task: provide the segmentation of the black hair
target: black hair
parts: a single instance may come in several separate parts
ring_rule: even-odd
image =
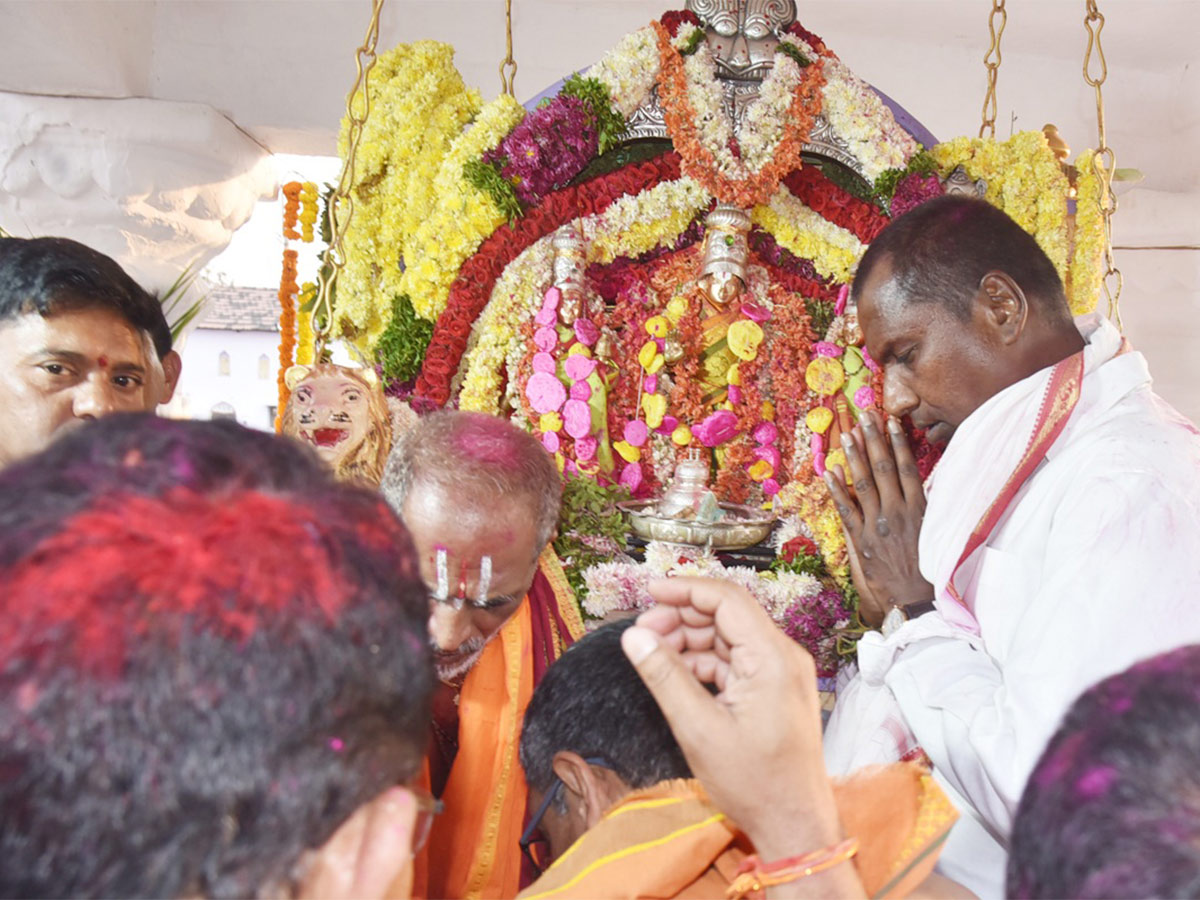
[[[982,199],[950,194],[931,199],[907,212],[883,229],[864,253],[855,276],[855,287],[864,284],[875,268],[886,259],[890,263],[893,277],[908,303],[938,303],[965,321],[970,315],[972,302],[986,273],[998,269],[1011,277],[1043,316],[1051,321],[1070,322],[1069,308],[1060,275],[1037,241],[1001,210]]]
[[[1024,791],[1015,817],[1007,873],[1007,895],[1013,897],[1179,898],[1200,896],[1200,645],[1178,649],[1147,660],[1090,688],[1074,703],[1045,750]]]
[[[0,237],[0,322],[34,312],[44,317],[79,309],[105,309],[116,313],[133,327],[149,336],[160,360],[172,350],[172,336],[160,302],[140,286],[111,258],[76,241],[57,237],[24,238]]]
[[[409,535],[376,493],[342,484],[304,446],[225,422],[186,422],[119,414],[88,424],[0,474],[0,580],[5,590],[0,625],[0,896],[242,897],[286,888],[303,851],[321,846],[357,808],[416,773],[426,746],[433,675],[426,634],[427,604]]]
[[[599,627],[572,646],[548,670],[535,690],[525,714],[520,744],[520,760],[530,786],[544,793],[554,783],[553,758],[559,751],[571,751],[583,757],[601,757],[630,788],[644,788],[668,779],[691,777],[692,773],[660,709],[620,647],[621,634],[636,621],[632,618]]]

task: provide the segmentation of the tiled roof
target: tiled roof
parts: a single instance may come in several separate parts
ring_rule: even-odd
[[[279,330],[278,319],[280,310],[276,290],[269,288],[217,287],[210,288],[197,328],[203,329],[233,331],[264,331],[275,332]]]

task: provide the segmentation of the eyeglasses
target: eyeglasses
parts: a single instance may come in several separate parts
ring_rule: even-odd
[[[542,820],[564,785],[561,779],[556,775],[551,785],[520,838],[519,845],[523,855],[539,876],[551,864],[549,842],[539,829]],[[589,765],[611,770],[614,768],[604,758],[590,757],[583,760]]]
[[[417,810],[412,832],[411,851],[414,856],[420,852],[427,842],[436,816],[445,810],[443,802],[422,789],[414,787],[406,788],[413,796],[417,806]]]

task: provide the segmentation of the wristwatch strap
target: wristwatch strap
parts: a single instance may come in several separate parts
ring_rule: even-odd
[[[880,629],[885,639],[889,637],[899,629],[905,622],[935,610],[936,606],[933,600],[914,602],[903,606],[893,606],[886,615]]]

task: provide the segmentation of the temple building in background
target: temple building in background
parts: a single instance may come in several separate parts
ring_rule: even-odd
[[[183,359],[183,372],[176,394],[165,412],[172,417],[203,420],[224,418],[234,419],[245,426],[266,431],[273,431],[278,399],[276,375],[279,336],[278,303],[275,289],[265,288],[215,287],[208,292],[200,323],[185,336],[179,349]]]

